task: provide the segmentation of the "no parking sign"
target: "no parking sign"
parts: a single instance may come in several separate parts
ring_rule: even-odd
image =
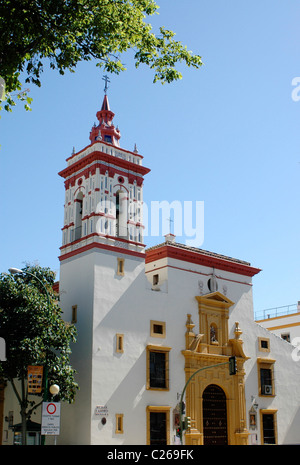
[[[42,409],[42,416],[41,435],[60,435],[60,403],[54,402],[43,402]]]

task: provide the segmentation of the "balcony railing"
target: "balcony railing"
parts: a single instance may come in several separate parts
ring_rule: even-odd
[[[300,304],[298,301],[298,304],[292,304],[284,306],[277,307],[265,309],[257,312],[255,312],[254,316],[256,321],[263,320],[276,317],[283,316],[295,313],[300,312]]]

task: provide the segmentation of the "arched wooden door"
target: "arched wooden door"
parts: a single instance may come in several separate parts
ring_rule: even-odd
[[[212,384],[207,386],[203,393],[203,427],[204,445],[228,445],[227,423],[227,419],[226,396],[223,390],[217,385]]]

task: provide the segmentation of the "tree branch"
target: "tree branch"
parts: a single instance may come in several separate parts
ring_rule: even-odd
[[[13,388],[13,390],[17,398],[20,405],[21,405],[22,401],[20,396],[15,385],[14,380],[13,378],[9,378],[9,382],[10,381]]]

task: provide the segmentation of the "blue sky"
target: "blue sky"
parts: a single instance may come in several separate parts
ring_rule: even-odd
[[[254,311],[272,307],[293,304],[300,300],[299,277],[299,236],[300,102],[292,99],[292,80],[300,75],[300,5],[298,1],[258,0],[253,1],[233,0],[225,2],[221,0],[158,0],[160,14],[151,21],[155,27],[162,25],[176,32],[176,38],[202,57],[204,64],[200,70],[181,67],[184,79],[170,85],[152,84],[152,71],[145,67],[135,70],[130,53],[123,57],[129,70],[119,76],[111,76],[108,97],[122,135],[121,146],[132,151],[135,143],[144,158],[144,165],[152,169],[144,183],[144,199],[147,204],[154,201],[204,201],[204,243],[198,244],[201,248],[247,261],[262,270],[254,279]],[[59,75],[45,66],[41,88],[30,86],[30,96],[34,99],[31,112],[26,112],[20,103],[10,115],[2,112],[0,123],[1,224],[0,271],[6,271],[10,266],[21,267],[27,262],[48,266],[59,273],[59,251],[63,221],[64,183],[57,173],[64,168],[74,146],[77,152],[89,144],[89,133],[103,99],[103,73],[92,62],[79,65],[74,74]],[[147,238],[146,244],[150,246],[163,241],[163,236]],[[177,237],[178,242],[185,243],[186,237]]]

